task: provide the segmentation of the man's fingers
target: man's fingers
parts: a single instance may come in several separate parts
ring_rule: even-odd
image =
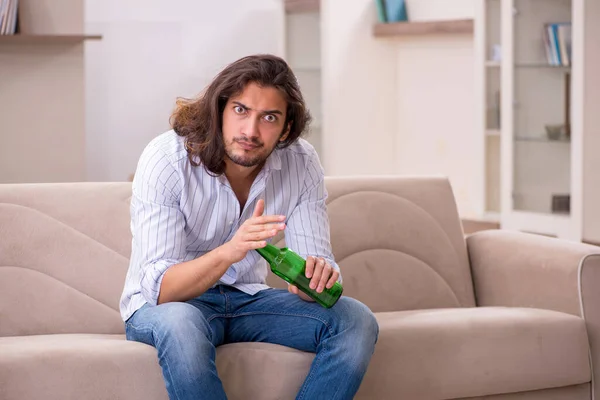
[[[253,217],[258,217],[262,215],[264,211],[264,201],[263,199],[259,199],[256,204],[253,214]]]
[[[285,216],[281,215],[263,215],[265,207],[264,199],[259,199],[256,204],[255,208],[252,215],[252,218],[248,220],[253,224],[260,224],[276,222],[281,222],[285,220]]]
[[[273,237],[277,234],[278,231],[274,229],[270,230],[262,231],[258,232],[250,233],[243,235],[243,240],[248,242],[264,240]]]
[[[309,285],[312,290],[316,289],[321,279],[322,274],[325,266],[325,262],[323,258],[318,258],[315,260],[314,271],[311,280],[310,285]]]
[[[250,225],[246,227],[246,232],[250,233],[261,232],[274,229],[279,231],[285,229],[285,224],[283,223],[269,223],[271,224],[254,225]]]
[[[339,277],[339,272],[335,269],[334,268],[332,274],[327,283],[326,288],[331,288],[337,281]]]
[[[267,242],[265,241],[255,241],[251,242],[247,242],[248,244],[248,250],[253,250],[261,248],[264,248],[267,244]]]
[[[252,218],[247,220],[247,223],[251,225],[258,225],[272,223],[280,223],[284,221],[285,221],[285,216],[281,215],[264,215],[262,216],[255,216]]]
[[[308,256],[306,259],[305,270],[305,275],[307,278],[311,278],[313,275],[314,270],[315,258],[311,256]]]
[[[310,302],[314,302],[314,299],[302,292],[294,285],[290,285],[292,284],[288,285],[288,291],[299,296],[302,300]]]
[[[317,293],[321,293],[325,288],[325,286],[327,283],[330,277],[332,272],[332,268],[329,264],[325,262],[321,276],[321,278],[316,289]]]

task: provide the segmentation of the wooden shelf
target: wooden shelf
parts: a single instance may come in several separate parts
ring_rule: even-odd
[[[286,13],[304,13],[319,12],[320,8],[320,0],[285,0],[285,9]]]
[[[418,35],[441,34],[450,34],[473,33],[473,19],[461,19],[459,20],[447,20],[433,21],[411,22],[379,23],[374,25],[373,30],[374,36],[379,37],[411,36]]]
[[[34,44],[38,45],[61,44],[75,44],[80,43],[86,40],[99,40],[103,37],[100,35],[39,35],[17,34],[15,35],[0,35],[0,44]]]
[[[514,64],[515,69],[516,68],[551,69],[563,70],[569,72],[572,66],[556,65],[552,65],[544,63],[518,63]],[[501,68],[501,61],[486,61],[485,66],[489,68]]]

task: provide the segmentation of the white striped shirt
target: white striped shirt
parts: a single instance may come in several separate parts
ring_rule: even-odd
[[[183,138],[171,130],[153,139],[143,151],[139,160],[132,186],[131,215],[132,253],[120,305],[121,316],[125,321],[145,303],[156,305],[162,278],[166,270],[172,265],[197,258],[230,240],[241,224],[251,216],[258,199],[263,198],[265,202],[265,215],[286,215],[285,241],[288,247],[304,257],[311,256],[323,257],[339,271],[331,250],[328,219],[325,202],[327,194],[324,183],[324,172],[314,148],[302,138],[287,148],[274,150],[253,183],[244,209],[240,211],[240,205],[225,175],[212,177],[203,166],[195,167],[188,160]],[[244,259],[230,267],[217,283],[230,285],[250,294],[266,288],[267,264],[257,252],[249,251]]]

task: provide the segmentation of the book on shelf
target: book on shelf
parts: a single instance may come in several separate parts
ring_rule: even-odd
[[[0,35],[14,35],[17,31],[18,7],[18,0],[0,0]]]
[[[378,19],[380,23],[395,22],[403,22],[408,20],[406,5],[406,0],[375,0],[377,11]]]
[[[544,42],[547,60],[550,66],[571,66],[571,53],[572,43],[571,22],[561,22],[559,23],[550,23],[544,25]]]
[[[386,23],[387,21],[386,11],[385,6],[385,0],[375,0],[377,11],[378,19],[380,23]]]

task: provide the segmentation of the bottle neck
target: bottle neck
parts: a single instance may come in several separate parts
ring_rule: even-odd
[[[279,256],[281,252],[279,248],[268,243],[265,247],[256,249],[257,252],[270,264],[277,264],[277,259]]]

